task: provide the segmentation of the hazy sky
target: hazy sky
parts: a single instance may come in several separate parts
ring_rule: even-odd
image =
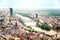
[[[0,0],[0,8],[9,8],[10,7],[14,8],[27,9],[47,9],[45,8],[50,9],[60,9],[60,0]]]

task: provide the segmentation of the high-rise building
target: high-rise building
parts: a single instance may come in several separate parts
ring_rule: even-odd
[[[10,12],[10,16],[13,16],[13,8],[9,8]]]
[[[36,18],[38,18],[38,14],[36,14]]]

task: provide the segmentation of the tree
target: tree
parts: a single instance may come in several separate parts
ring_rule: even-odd
[[[39,19],[36,21],[36,25],[39,26],[40,26],[39,21],[40,23]]]
[[[48,25],[47,24],[43,24],[41,27],[41,29],[45,30],[50,31],[50,29]]]
[[[7,28],[2,26],[1,28],[2,30],[3,31]]]
[[[0,19],[1,25],[2,23],[4,20],[5,19]]]
[[[44,30],[50,31],[51,30],[49,26],[48,25],[44,23],[44,24],[40,26],[39,24],[38,27]]]

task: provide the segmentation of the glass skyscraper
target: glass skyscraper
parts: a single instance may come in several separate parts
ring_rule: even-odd
[[[9,8],[10,12],[10,16],[13,16],[13,8]]]

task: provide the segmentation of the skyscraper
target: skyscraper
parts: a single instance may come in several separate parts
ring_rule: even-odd
[[[9,8],[10,12],[10,16],[13,16],[13,8]]]
[[[36,14],[36,18],[38,18],[38,14]]]

